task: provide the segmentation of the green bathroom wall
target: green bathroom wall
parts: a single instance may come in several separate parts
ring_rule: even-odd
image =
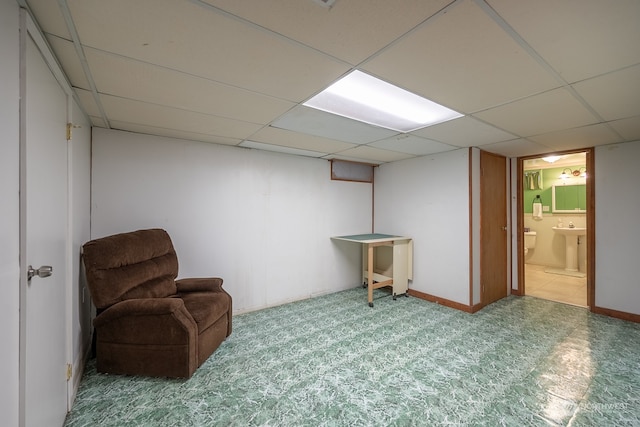
[[[539,170],[542,176],[541,182],[542,184],[542,189],[529,189],[527,186],[527,179],[522,180],[524,181],[523,195],[524,213],[533,213],[533,201],[538,194],[541,197],[543,206],[549,206],[548,210],[544,213],[551,213],[552,195],[552,185],[559,182],[558,178],[562,172],[568,166],[554,168],[542,169]],[[569,167],[574,170],[586,166],[584,165],[573,165]],[[524,172],[530,172],[529,170]]]

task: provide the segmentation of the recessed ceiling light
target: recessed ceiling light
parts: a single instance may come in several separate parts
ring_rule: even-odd
[[[548,156],[541,158],[545,161],[549,163],[553,163],[561,158],[563,156],[555,155],[550,155],[552,156]]]
[[[462,114],[422,97],[362,72],[355,70],[309,100],[304,105],[324,111],[374,125],[405,133],[460,117]]]

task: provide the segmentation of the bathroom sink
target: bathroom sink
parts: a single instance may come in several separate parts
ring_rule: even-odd
[[[554,226],[552,228],[555,232],[564,236],[565,240],[565,266],[564,271],[572,273],[578,272],[578,237],[586,235],[586,228],[580,227],[575,227],[571,228],[565,227],[558,227]]]
[[[582,227],[576,227],[572,228],[564,227],[561,228],[555,226],[551,228],[556,232],[563,235],[568,236],[581,236],[586,235],[586,228]]]

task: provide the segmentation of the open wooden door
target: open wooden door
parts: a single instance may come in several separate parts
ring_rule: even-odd
[[[480,259],[481,305],[485,306],[507,296],[507,240],[508,236],[507,227],[507,176],[506,172],[507,158],[480,150]]]

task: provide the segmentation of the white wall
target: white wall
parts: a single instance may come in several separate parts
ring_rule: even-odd
[[[224,287],[233,297],[234,312],[239,313],[357,286],[360,281],[360,252],[356,245],[341,245],[330,240],[330,236],[368,232],[371,228],[371,184],[330,181],[330,165],[328,161],[253,150],[95,128],[93,132],[92,238],[144,228],[159,227],[166,229],[172,237],[180,262],[180,277],[219,276],[224,279]]]
[[[611,309],[640,315],[640,284],[638,268],[640,237],[640,227],[637,220],[640,209],[640,192],[638,188],[637,170],[640,157],[640,141],[635,142],[596,147],[594,156],[595,164],[595,232],[596,282],[595,303],[597,307]]]
[[[19,12],[17,4],[14,0],[0,0],[0,67],[0,126],[2,133],[0,141],[0,284],[2,295],[0,299],[0,353],[0,410],[3,425],[12,426],[18,425],[19,367],[19,196],[19,35]]]
[[[565,237],[553,231],[552,227],[557,226],[559,218],[562,218],[564,226],[567,227],[569,222],[573,222],[576,227],[587,227],[587,221],[586,214],[553,214],[550,212],[543,212],[543,219],[533,219],[531,213],[524,213],[524,227],[529,227],[531,230],[536,232],[536,244],[535,248],[529,250],[525,258],[525,263],[560,268],[564,268],[566,256],[565,257],[566,243]],[[586,273],[587,245],[587,238],[579,238],[578,257],[578,262],[579,270]]]
[[[464,149],[385,164],[376,169],[375,184],[375,232],[403,235],[414,239],[414,279],[409,288],[434,296],[469,305],[469,261],[469,149]]]

